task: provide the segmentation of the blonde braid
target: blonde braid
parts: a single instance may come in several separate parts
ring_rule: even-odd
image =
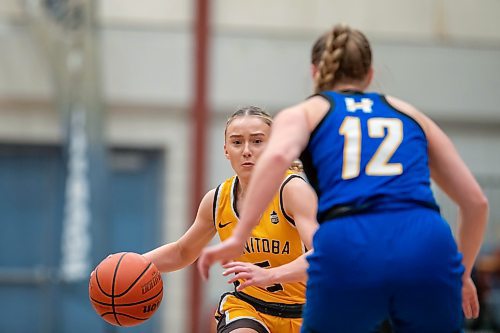
[[[346,25],[339,24],[334,27],[331,32],[325,36],[325,45],[318,64],[316,74],[314,78],[315,84],[315,92],[319,92],[331,89],[335,82],[335,75],[341,63],[350,32],[350,28]]]

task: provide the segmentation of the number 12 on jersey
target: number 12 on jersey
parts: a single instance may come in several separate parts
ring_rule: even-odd
[[[369,118],[367,122],[368,134],[369,138],[384,138],[366,166],[365,171],[365,175],[376,176],[390,176],[402,174],[403,168],[402,163],[389,163],[389,161],[401,143],[403,138],[403,125],[401,120],[397,118]],[[346,180],[358,177],[360,173],[361,160],[362,138],[361,120],[357,117],[349,116],[345,117],[339,129],[339,134],[344,136],[343,167],[342,168],[342,179]]]

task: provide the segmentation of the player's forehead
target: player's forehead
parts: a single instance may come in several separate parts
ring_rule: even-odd
[[[229,124],[226,131],[226,137],[243,136],[252,136],[265,135],[269,134],[270,127],[265,121],[262,117],[248,115],[244,116],[233,118]]]

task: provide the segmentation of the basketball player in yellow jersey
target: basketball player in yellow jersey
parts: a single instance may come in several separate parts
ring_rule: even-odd
[[[259,223],[246,243],[244,252],[236,261],[225,265],[226,270],[223,274],[238,273],[230,281],[235,282],[239,290],[222,296],[217,315],[222,322],[229,322],[231,315],[238,317],[248,316],[248,309],[252,307],[265,314],[290,318],[301,318],[301,306],[305,300],[305,286],[304,282],[276,283],[259,286],[252,285],[245,288],[239,285],[243,275],[248,274],[253,265],[264,268],[282,266],[299,257],[305,253],[304,245],[297,231],[294,219],[288,215],[281,203],[283,199],[283,192],[290,181],[300,178],[296,181],[303,181],[298,175],[288,171],[285,177],[280,189],[262,216]],[[222,241],[230,237],[238,219],[238,199],[237,190],[240,182],[238,176],[233,176],[217,187],[215,197],[215,219],[217,231]],[[296,327],[300,327],[300,320],[296,320]],[[269,303],[280,303],[284,305],[275,306]],[[238,304],[239,310],[231,309]],[[290,329],[294,326],[292,321]]]
[[[306,251],[312,249],[312,237],[317,227],[316,217],[317,199],[312,189],[298,174],[287,172],[279,189],[247,241],[243,254],[234,262],[226,263],[224,275],[231,276],[229,283],[234,282],[237,287],[234,291],[222,295],[216,315],[218,333],[298,333],[302,322],[301,315],[302,306],[305,301],[305,282],[307,278]],[[237,224],[242,202],[255,164],[268,141],[271,131],[271,117],[258,107],[246,107],[235,112],[226,123],[224,152],[236,174],[205,195],[201,202],[194,222],[187,232],[177,241],[163,245],[143,255],[149,259],[163,272],[178,270],[191,264],[198,258],[202,250],[217,232],[222,240],[230,237],[233,229]]]

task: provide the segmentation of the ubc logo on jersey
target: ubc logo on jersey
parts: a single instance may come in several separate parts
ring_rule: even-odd
[[[273,212],[270,215],[270,219],[273,224],[277,224],[279,223],[279,219],[278,215],[275,211],[271,211]]]
[[[367,98],[362,98],[360,102],[356,102],[354,98],[348,97],[350,98],[345,98],[346,107],[347,111],[352,112],[356,112],[357,110],[361,110],[366,113],[370,113],[372,112],[372,108],[373,102],[371,99]]]

